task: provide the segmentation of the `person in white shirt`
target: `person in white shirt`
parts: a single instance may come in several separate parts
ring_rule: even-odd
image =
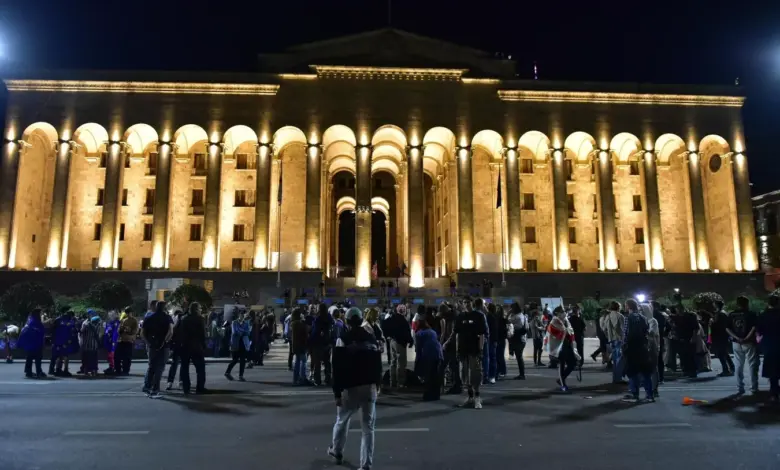
[[[523,355],[524,349],[526,345],[529,327],[527,316],[522,310],[518,303],[515,302],[510,306],[508,337],[519,368],[519,375],[514,378],[517,380],[525,380],[525,371]]]

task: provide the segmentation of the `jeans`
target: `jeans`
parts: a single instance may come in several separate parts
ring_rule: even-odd
[[[331,380],[331,351],[330,347],[317,347],[312,349],[311,354],[311,366],[313,374],[313,380],[319,386],[322,382],[322,369],[324,365],[324,375],[326,384],[330,384]]]
[[[293,377],[293,383],[296,384],[305,383],[307,379],[306,368],[307,356],[305,352],[303,353],[298,353],[294,354]]]
[[[347,435],[352,415],[360,408],[361,414],[361,423],[362,433],[361,440],[360,463],[361,468],[369,469],[373,463],[375,420],[376,422],[376,408],[377,390],[375,385],[362,385],[347,389],[342,397],[342,406],[337,408],[337,415],[332,434],[332,448],[336,455],[342,455],[346,443]]]
[[[203,352],[198,350],[193,351],[183,350],[180,353],[181,362],[180,377],[182,384],[182,388],[185,393],[189,392],[191,386],[189,368],[190,362],[194,365],[196,373],[196,391],[201,391],[205,389],[205,361]]]
[[[650,374],[637,374],[629,377],[629,391],[633,396],[638,397],[639,393],[639,384],[640,380],[648,398],[653,397],[653,393],[652,380]]]
[[[483,362],[481,357],[476,355],[471,356],[463,356],[460,358],[461,370],[461,381],[467,386],[469,396],[478,396],[483,374],[482,367]]]
[[[120,342],[117,344],[115,357],[117,372],[120,374],[129,374],[131,365],[133,349],[133,342]]]
[[[488,341],[483,350],[483,362],[482,366],[484,373],[483,381],[485,382],[496,378],[497,368],[496,355],[497,343]]]
[[[42,374],[43,372],[41,364],[42,358],[42,349],[32,351],[28,351],[27,353],[24,371],[26,375],[31,375],[33,362],[35,363],[36,371],[37,374]]]
[[[734,374],[735,366],[728,352],[728,344],[715,343],[713,346],[713,351],[720,362],[723,374]]]
[[[497,343],[495,358],[496,358],[496,376],[503,376],[507,375],[506,352],[507,340],[505,339]]]
[[[235,365],[239,363],[239,377],[243,377],[246,364],[246,360],[247,352],[241,344],[239,351],[232,351],[232,359],[225,373],[229,375],[232,371]]]
[[[456,349],[452,344],[445,353],[444,357],[445,359],[447,370],[450,380],[450,384],[453,392],[458,392],[459,394],[462,387],[462,383],[460,371],[460,367],[457,355],[454,350]]]
[[[518,335],[518,336],[512,338],[514,352],[515,358],[518,364],[519,372],[519,377],[524,377],[525,373],[523,353],[526,346],[526,342],[522,336]]]
[[[174,382],[177,370],[179,368],[181,353],[180,348],[176,347],[171,349],[171,363],[168,374],[167,381],[170,385]]]
[[[220,357],[221,339],[219,336],[214,335],[213,337],[212,335],[212,353],[213,357],[218,358]]]
[[[533,355],[534,365],[539,365],[542,363],[541,360],[543,349],[543,338],[539,338],[533,337]]]
[[[155,349],[147,346],[148,366],[145,376],[143,390],[157,392],[158,393],[168,354],[168,349],[164,347],[159,349]]]
[[[559,379],[562,386],[567,387],[566,380],[571,373],[577,366],[578,362],[574,356],[573,351],[563,352],[562,350],[561,357],[557,358],[559,359]]]
[[[621,381],[623,376],[623,368],[621,363],[622,353],[622,341],[614,340],[610,342],[612,350],[612,355],[611,355],[613,363],[612,376],[613,383]]]
[[[758,377],[759,359],[756,344],[745,344],[733,343],[735,368],[737,377],[738,389],[743,392],[745,387],[744,380],[744,368],[746,361],[749,369],[751,385],[751,391],[758,391]]]
[[[406,384],[407,351],[407,346],[398,342],[391,338],[391,349],[390,380],[390,387],[402,386]]]

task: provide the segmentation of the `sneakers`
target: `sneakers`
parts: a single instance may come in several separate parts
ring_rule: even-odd
[[[495,384],[496,383],[496,379],[494,378],[490,378],[488,382],[491,384]]]
[[[466,399],[461,406],[464,407],[476,406],[475,405],[475,398],[470,396],[466,398]]]
[[[172,390],[173,386],[173,384],[172,382],[168,382],[166,387],[165,390],[168,391]]]
[[[148,394],[148,398],[153,399],[157,399],[162,398],[162,395],[157,391],[153,391]]]
[[[226,372],[224,375],[228,380],[233,381],[234,379],[232,375],[230,373]]]
[[[241,374],[238,379],[239,381],[244,382],[245,380],[245,379]]]
[[[474,400],[474,408],[477,409],[482,409],[482,403],[481,398],[477,396]]]
[[[631,394],[628,394],[623,397],[621,401],[622,401],[626,403],[638,403],[639,401],[639,397]]]
[[[514,376],[514,380],[524,380],[526,379],[525,375],[519,375],[515,377]]]
[[[654,397],[652,396],[648,396],[642,401],[645,403],[654,403],[655,401]]]
[[[327,454],[333,458],[334,458],[336,464],[340,464],[339,465],[343,463],[343,455],[338,453],[336,453],[335,448],[334,450],[332,446],[329,446],[327,450]]]
[[[48,377],[45,373],[41,372],[38,372],[36,376],[37,379],[46,379]]]

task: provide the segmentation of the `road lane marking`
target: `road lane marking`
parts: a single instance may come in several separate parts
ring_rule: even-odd
[[[378,432],[428,432],[431,430],[428,428],[378,428],[373,431]],[[350,432],[362,432],[361,428],[353,428],[348,430]]]
[[[53,380],[28,380],[26,381],[0,381],[0,385],[49,385],[57,382]]]
[[[656,423],[654,424],[616,424],[613,426],[617,428],[628,429],[634,429],[657,428],[689,428],[693,426],[688,423]]]
[[[63,435],[68,436],[106,436],[129,435],[147,435],[151,432],[147,430],[148,431],[68,431],[63,433]]]

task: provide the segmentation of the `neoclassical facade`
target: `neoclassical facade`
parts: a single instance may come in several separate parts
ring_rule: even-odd
[[[383,273],[405,263],[413,286],[460,271],[613,271],[720,272],[757,271],[758,265],[741,111],[744,98],[708,88],[531,81],[515,79],[513,62],[493,55],[396,30],[382,30],[293,48],[283,54],[261,56],[261,74],[76,72],[7,78],[9,101],[0,172],[0,267],[9,269],[234,270],[321,270],[328,276],[354,276],[359,287],[369,285],[374,262]]]

